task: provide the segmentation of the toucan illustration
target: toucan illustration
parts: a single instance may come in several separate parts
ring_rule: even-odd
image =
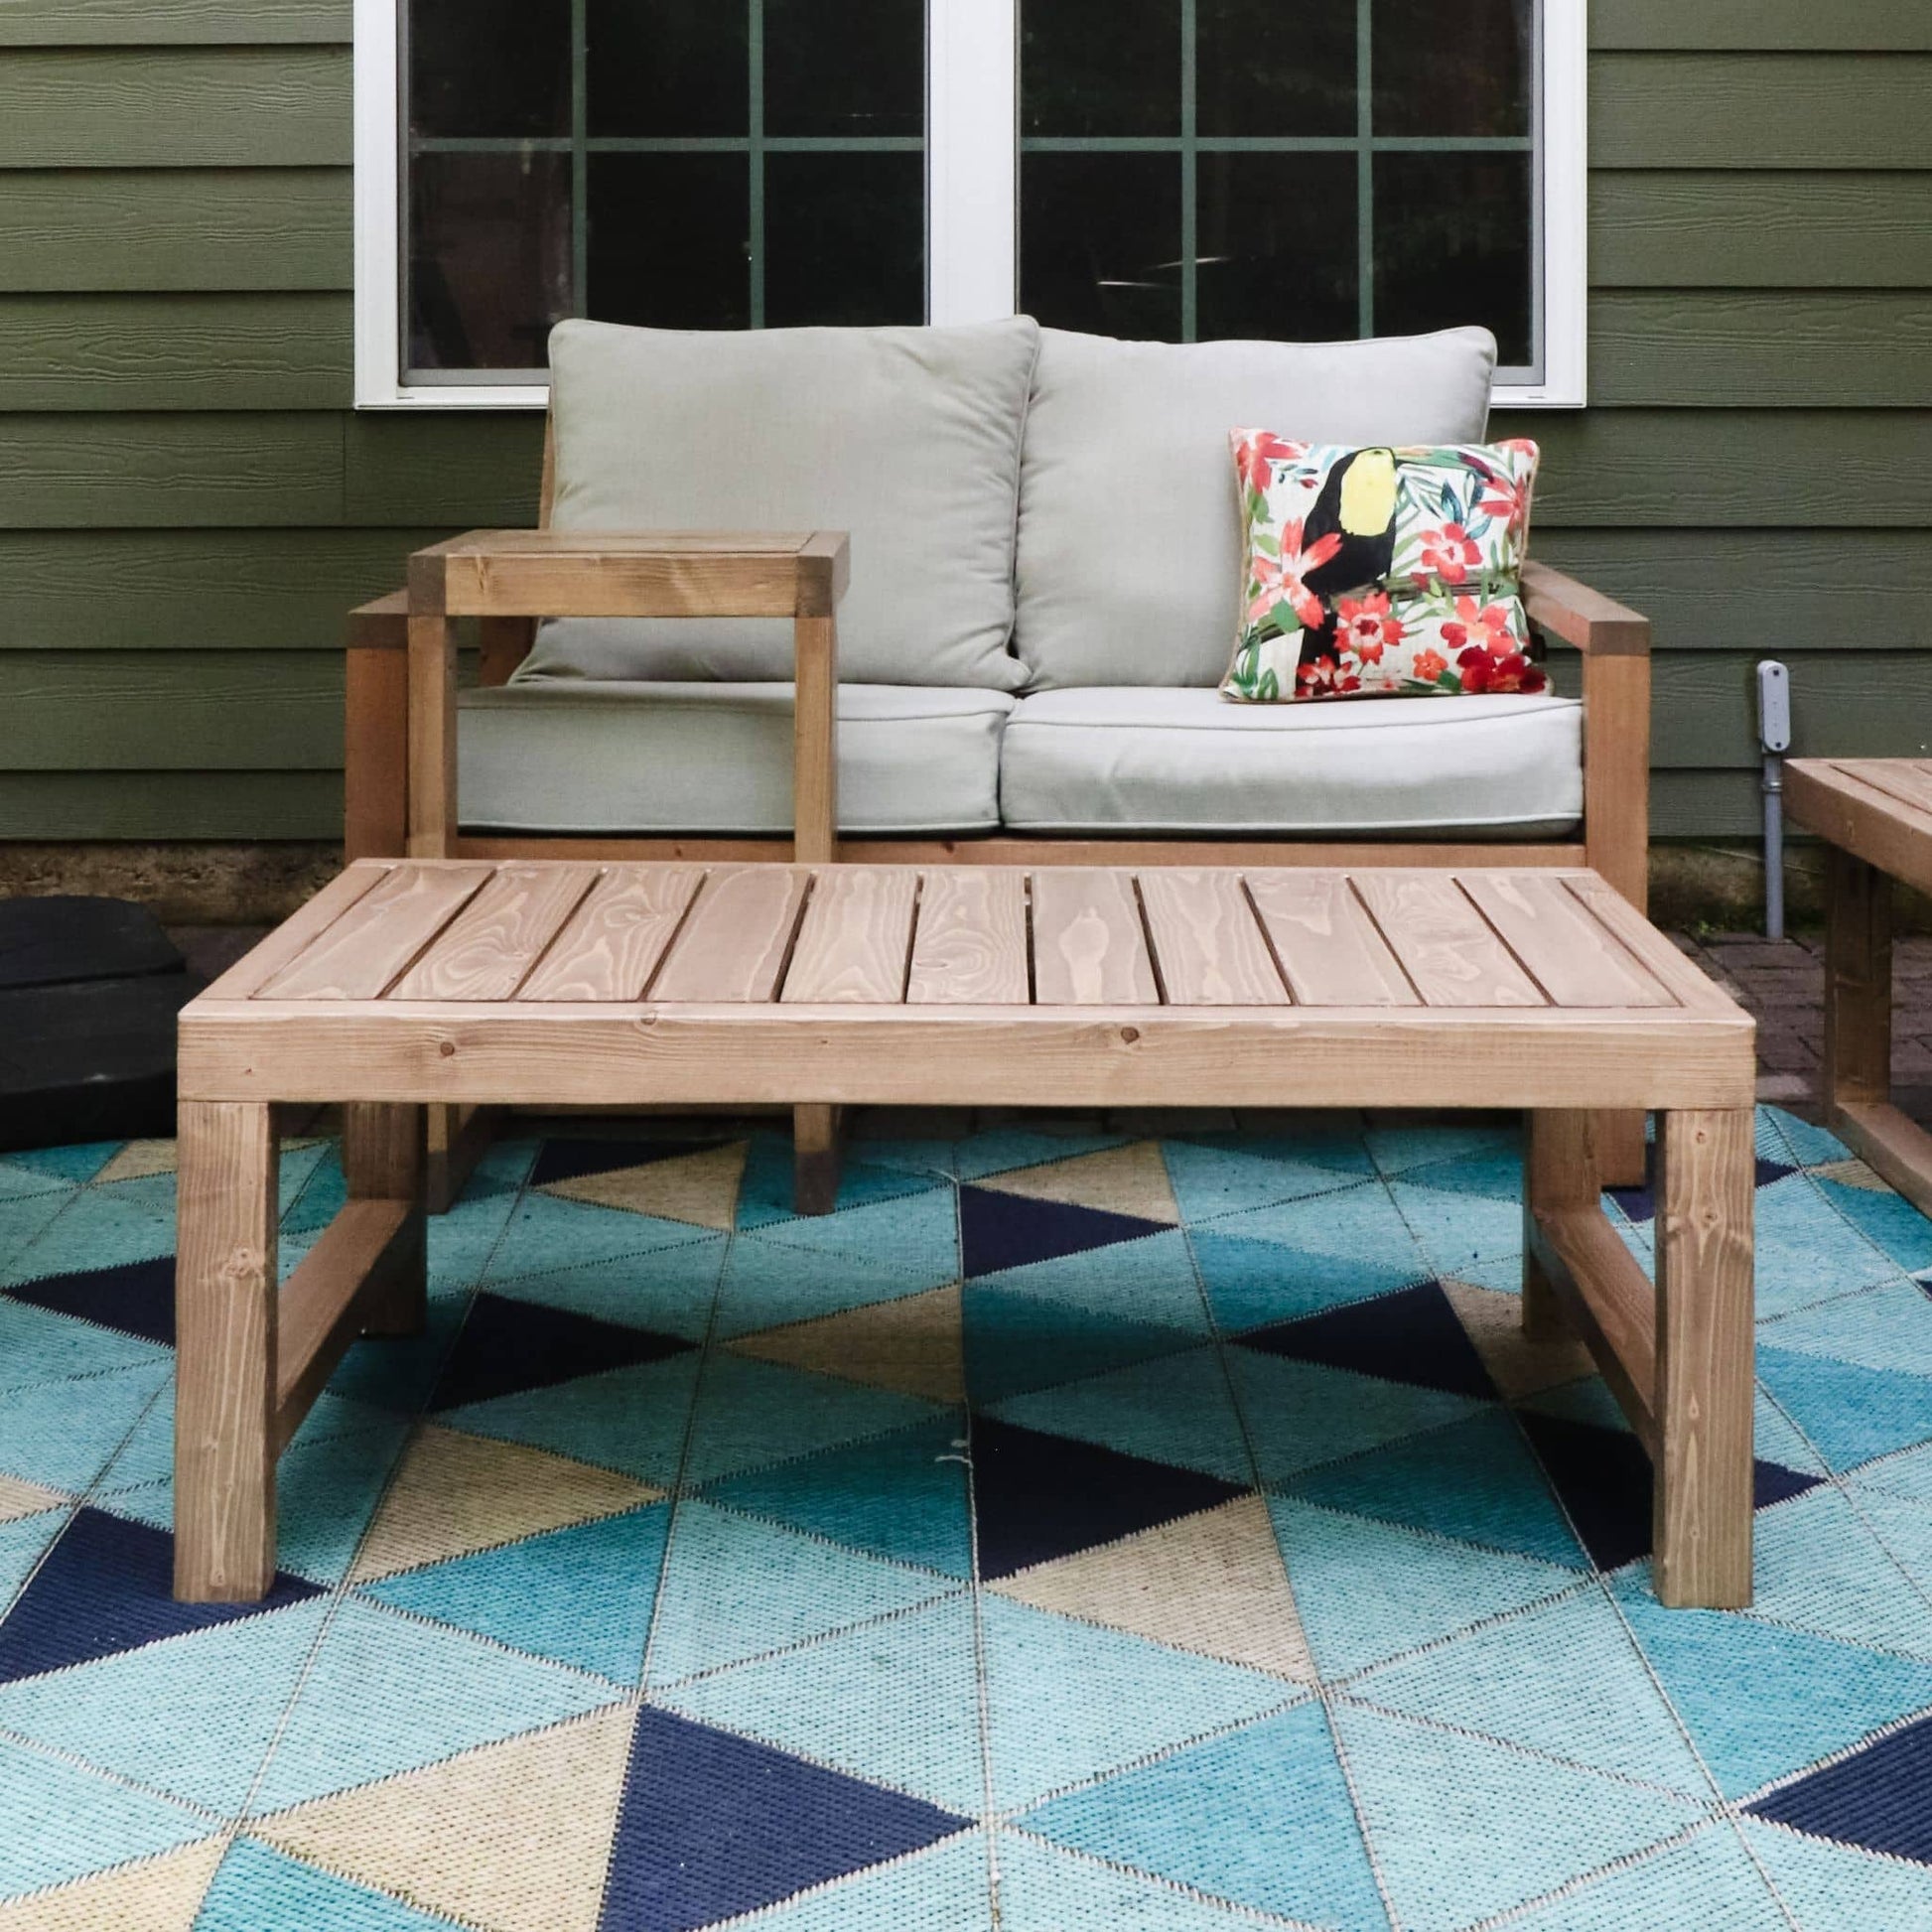
[[[1331,532],[1341,535],[1341,547],[1332,559],[1309,572],[1305,580],[1310,590],[1324,600],[1381,581],[1391,568],[1395,540],[1398,460],[1390,448],[1369,448],[1351,452],[1333,465],[1304,525],[1305,547]]]

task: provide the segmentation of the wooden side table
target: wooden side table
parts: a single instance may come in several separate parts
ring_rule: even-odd
[[[1889,881],[1894,878],[1932,895],[1932,759],[1797,759],[1785,766],[1786,797],[1794,819],[1829,842],[1824,1079],[1828,1123],[1870,1167],[1923,1211],[1932,1215],[1932,1138],[1890,1100],[1891,927]]]

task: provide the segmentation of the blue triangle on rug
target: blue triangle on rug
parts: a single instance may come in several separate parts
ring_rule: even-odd
[[[959,1187],[959,1216],[964,1275],[969,1279],[1165,1232],[1168,1224],[1138,1216],[1069,1203],[1040,1199],[968,1184]]]
[[[981,1576],[991,1581],[1213,1507],[1244,1493],[1238,1486],[1218,1477],[977,1415],[972,1424],[972,1466]]]
[[[1921,1718],[1858,1751],[1764,1797],[1745,1808],[1757,1816],[1820,1837],[1932,1865],[1932,1718]]]
[[[1520,1409],[1516,1414],[1595,1568],[1608,1572],[1650,1554],[1652,1546],[1653,1472],[1648,1455],[1632,1434]],[[1799,1495],[1819,1485],[1819,1476],[1760,1458],[1754,1461],[1753,1508],[1761,1509]]]
[[[441,1410],[556,1385],[585,1375],[661,1360],[693,1348],[693,1344],[679,1337],[613,1322],[553,1306],[516,1301],[485,1291],[477,1294],[428,1406]]]
[[[1428,1282],[1378,1298],[1353,1303],[1240,1335],[1240,1345],[1286,1357],[1493,1401],[1499,1393],[1440,1284]]]
[[[918,1799],[814,1764],[758,1742],[647,1706],[638,1714],[607,1878],[600,1932],[683,1932],[756,1911],[837,1877],[903,1856],[966,1830],[970,1821]]]
[[[0,1627],[0,1682],[11,1682],[123,1652],[158,1640],[263,1613],[324,1593],[318,1586],[278,1572],[266,1596],[251,1603],[188,1603],[173,1597],[174,1537],[164,1531],[83,1506],[54,1544]]]
[[[6,1291],[10,1298],[58,1313],[73,1316],[166,1346],[175,1344],[175,1260],[171,1254],[110,1267],[50,1276],[13,1286]]]
[[[725,1144],[720,1138],[647,1140],[625,1139],[549,1139],[542,1144],[527,1184],[537,1187],[659,1163],[710,1150]]]

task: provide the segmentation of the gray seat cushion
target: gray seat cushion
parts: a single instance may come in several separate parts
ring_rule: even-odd
[[[792,686],[756,682],[653,683],[532,679],[461,694],[459,736],[459,816],[465,828],[569,833],[788,835],[792,828]],[[841,824],[851,833],[946,835],[989,831],[997,827],[1000,739],[1013,699],[999,691],[849,684],[840,686],[838,746]]]
[[[1023,455],[1015,647],[1040,690],[1115,685],[1206,686],[1219,682],[1231,655],[1239,597],[1240,533],[1229,431],[1257,426],[1294,439],[1358,445],[1481,441],[1496,347],[1486,330],[1462,329],[1431,336],[1336,344],[1223,342],[1178,345],[1042,331]]]
[[[552,522],[558,530],[841,528],[851,533],[852,579],[839,613],[842,675],[856,682],[1017,689],[1025,671],[1009,652],[1021,437],[1039,331],[1030,317],[967,327],[683,333],[570,321],[553,330],[550,353],[557,478]],[[756,620],[567,621],[545,625],[522,675],[627,679],[787,679],[793,674],[790,621]]]
[[[1043,692],[1021,699],[1007,724],[1002,760],[1002,817],[1011,830],[1063,834],[1302,835],[1531,838],[1574,827],[1583,809],[1582,707],[1574,700],[1550,696],[1473,696],[1244,706],[1229,704],[1214,691],[1110,687]]]

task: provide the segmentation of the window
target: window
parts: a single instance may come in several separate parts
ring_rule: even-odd
[[[357,0],[357,401],[366,405],[541,403],[546,331],[570,314],[687,329],[973,320],[1023,309],[1055,326],[1166,340],[1400,334],[1480,320],[1499,338],[1499,401],[1575,405],[1584,401],[1584,0]]]

